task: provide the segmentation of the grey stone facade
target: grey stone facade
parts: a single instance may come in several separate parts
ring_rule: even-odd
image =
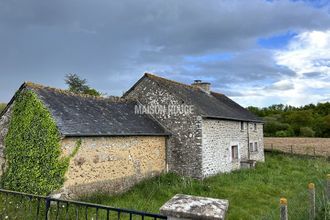
[[[203,166],[202,172],[204,177],[216,174],[220,172],[228,172],[241,168],[240,162],[248,159],[260,161],[264,161],[263,140],[263,126],[260,122],[256,124],[257,128],[254,131],[254,123],[249,122],[249,131],[247,128],[247,122],[244,122],[244,129],[241,129],[241,122],[239,121],[220,120],[204,119],[202,127],[202,168]],[[231,146],[238,146],[238,159],[233,159]],[[259,148],[255,151],[249,151],[248,142],[255,144],[256,141]]]
[[[202,178],[222,172],[229,172],[233,170],[241,168],[241,161],[250,160],[264,161],[263,142],[263,123],[256,123],[256,128],[254,131],[254,123],[249,121],[249,131],[247,128],[247,121],[244,121],[244,128],[242,131],[240,125],[241,121],[237,120],[217,119],[211,119],[202,114],[196,106],[192,113],[187,115],[182,114],[178,115],[168,115],[152,114],[152,116],[168,129],[172,134],[168,141],[167,148],[167,161],[169,169],[180,174],[197,178]],[[184,104],[189,105],[194,103],[188,99],[184,99],[181,93],[175,93],[148,77],[144,77],[125,94],[125,98],[136,99],[144,105],[157,104],[161,105],[178,104]],[[233,160],[231,149],[234,144],[238,146],[239,158]],[[253,143],[257,142],[257,151],[249,152],[249,142]],[[170,80],[169,83],[177,83]],[[188,85],[179,85],[183,87]]]
[[[202,119],[193,109],[192,114],[165,115],[157,114],[151,115],[172,133],[167,142],[167,163],[169,169],[183,175],[191,176],[197,178],[201,177],[202,169],[202,163],[200,159],[202,156],[202,133],[201,129],[202,123]],[[133,91],[127,94],[126,98],[132,99],[136,99],[144,105],[163,105],[161,106],[190,104],[172,94],[164,88],[160,87],[157,83],[145,77],[134,89]]]

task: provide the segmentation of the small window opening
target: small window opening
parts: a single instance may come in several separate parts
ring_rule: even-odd
[[[238,158],[238,145],[234,145],[233,147],[232,145],[232,158],[233,160],[237,160]]]

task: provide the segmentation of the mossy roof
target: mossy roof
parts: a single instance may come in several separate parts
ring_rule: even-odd
[[[66,137],[103,136],[126,136],[130,135],[157,136],[170,135],[157,121],[145,114],[136,114],[135,111],[136,102],[131,100],[126,100],[119,97],[114,97],[106,98],[75,94],[66,90],[62,90],[28,82],[29,83],[24,83],[8,105],[14,102],[15,96],[25,89],[34,91],[49,110],[53,117],[61,134]]]

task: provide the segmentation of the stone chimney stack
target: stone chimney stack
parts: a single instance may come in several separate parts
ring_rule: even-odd
[[[192,86],[197,87],[201,89],[205,92],[209,94],[210,94],[210,86],[211,84],[207,82],[203,82],[200,80],[194,80],[194,83],[192,83]]]

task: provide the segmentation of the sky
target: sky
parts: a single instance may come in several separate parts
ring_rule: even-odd
[[[69,73],[75,73],[86,79],[90,86],[108,95],[121,95],[147,72],[189,84],[198,79],[211,83],[212,90],[225,94],[243,106],[255,106],[262,107],[280,103],[298,106],[313,103],[330,101],[330,1],[316,1],[214,0],[138,0],[123,0],[119,1],[99,0],[59,0],[55,1],[43,0],[0,0],[0,102],[8,102],[22,83],[28,81],[65,89],[64,76]]]

